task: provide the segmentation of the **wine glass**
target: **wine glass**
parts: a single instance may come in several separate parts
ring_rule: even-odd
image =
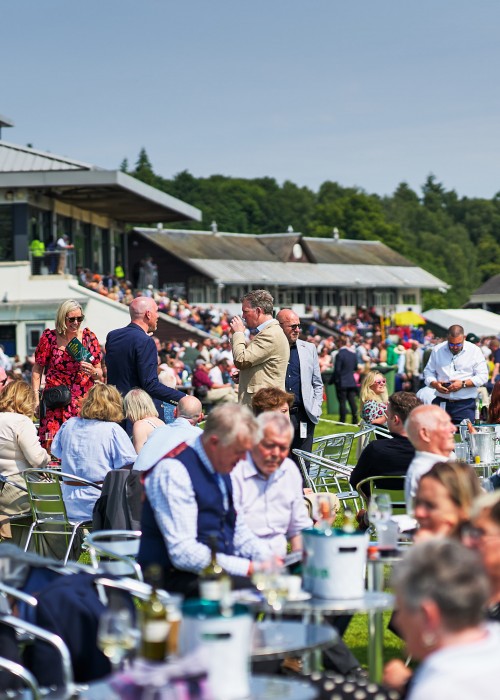
[[[372,494],[368,508],[368,513],[369,523],[376,528],[378,523],[387,522],[392,517],[392,505],[389,494],[385,493],[378,494]]]
[[[123,608],[116,610],[107,610],[103,612],[99,620],[97,639],[97,644],[99,648],[110,661],[113,673],[121,670],[123,660],[128,653],[136,647],[138,638],[136,628],[129,610]]]

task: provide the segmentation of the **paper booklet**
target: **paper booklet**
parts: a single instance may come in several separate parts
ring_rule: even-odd
[[[90,362],[94,359],[92,355],[89,351],[81,342],[76,336],[75,338],[71,339],[66,346],[66,349],[73,359],[79,362],[82,361]]]

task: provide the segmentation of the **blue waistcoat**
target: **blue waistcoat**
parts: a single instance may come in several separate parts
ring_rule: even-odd
[[[217,481],[217,476],[208,471],[194,449],[188,447],[174,458],[183,464],[188,471],[193,487],[198,508],[197,531],[197,540],[208,546],[210,535],[217,535],[217,552],[234,555],[234,546],[233,542],[236,519],[236,513],[233,502],[232,485],[229,475],[223,476],[228,495],[229,503],[228,511],[224,512],[223,497]],[[158,526],[153,510],[146,496],[143,506],[141,524],[142,535],[138,559],[143,571],[151,564],[159,564],[165,572],[176,571],[170,559],[164,538]]]

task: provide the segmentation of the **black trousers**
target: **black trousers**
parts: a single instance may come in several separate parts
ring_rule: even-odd
[[[352,416],[352,423],[354,424],[358,422],[358,417],[357,413],[358,409],[357,405],[358,387],[348,388],[341,388],[336,385],[336,389],[339,405],[339,421],[345,424],[347,412],[346,407],[346,402],[348,402]]]
[[[310,452],[312,451],[312,447],[314,435],[315,425],[312,421],[310,421],[305,411],[299,409],[297,412],[292,412],[290,417],[294,430],[294,435],[290,449],[290,458],[298,463],[298,461],[295,457],[292,452],[293,449],[298,449]],[[306,424],[306,428],[307,432],[305,437],[301,438],[300,435],[300,424],[301,422]]]

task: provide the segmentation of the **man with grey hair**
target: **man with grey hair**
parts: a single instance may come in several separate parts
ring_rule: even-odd
[[[286,372],[290,353],[288,341],[282,330],[278,321],[273,318],[273,309],[274,299],[267,290],[253,290],[242,297],[242,313],[243,319],[238,316],[234,316],[230,323],[232,334],[232,344],[234,363],[239,372],[239,388],[238,392],[239,402],[250,406],[253,394],[263,387],[276,387],[285,391],[285,384]],[[245,322],[248,329],[256,329],[257,333],[247,346],[245,339]]]
[[[132,301],[129,307],[131,322],[126,327],[114,330],[109,333],[106,340],[106,352],[107,382],[117,387],[120,392],[124,397],[132,388],[141,388],[149,394],[154,402],[161,420],[164,415],[162,404],[164,402],[176,405],[183,397],[183,393],[162,384],[158,379],[158,354],[154,340],[149,334],[156,330],[158,319],[158,306],[152,298],[144,297],[138,297]],[[131,423],[127,420],[127,432],[131,433]]]
[[[237,576],[250,576],[254,569],[254,561],[264,561],[271,558],[272,552],[268,544],[253,535],[235,509],[230,472],[253,446],[257,423],[248,408],[235,404],[226,404],[214,408],[207,418],[205,429],[192,446],[180,445],[163,457],[145,476],[145,497],[141,525],[142,535],[138,560],[144,571],[150,564],[160,564],[163,573],[162,588],[189,596],[196,595],[198,575],[209,562],[211,554],[210,541],[214,536],[218,562],[229,574]]]
[[[145,471],[153,467],[163,456],[182,443],[192,444],[203,431],[197,426],[204,418],[202,403],[195,396],[184,396],[174,410],[175,420],[170,424],[156,428],[151,434],[139,453],[133,467],[134,471]]]
[[[291,442],[294,433],[293,428],[287,416],[279,412],[264,412],[257,417],[258,431],[255,444],[247,453],[245,459],[239,462],[231,474],[236,510],[243,515],[248,526],[254,534],[268,542],[277,556],[284,557],[287,552],[287,542],[290,542],[292,552],[302,550],[302,530],[312,526],[312,522],[307,513],[302,488],[302,477],[296,465],[288,456]]]
[[[415,455],[409,466],[406,474],[405,497],[408,513],[413,511],[413,500],[416,494],[419,480],[424,474],[428,472],[435,463],[446,461],[450,458],[454,449],[454,436],[456,429],[448,413],[438,406],[434,405],[424,405],[413,408],[405,424],[405,428],[408,438],[415,449]]]

